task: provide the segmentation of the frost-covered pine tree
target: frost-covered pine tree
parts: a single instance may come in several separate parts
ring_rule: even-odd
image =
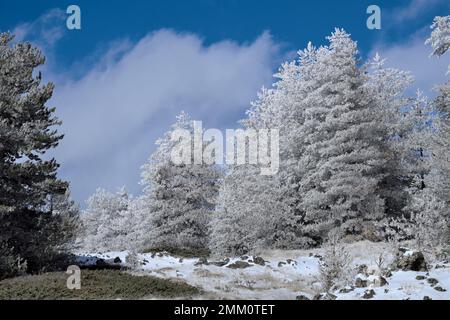
[[[276,81],[271,89],[263,88],[247,113],[247,118],[241,122],[246,130],[256,130],[263,129],[278,130],[280,142],[280,167],[278,173],[272,176],[260,176],[260,169],[255,166],[249,165],[231,166],[222,186],[219,198],[219,205],[212,224],[212,231],[211,246],[214,252],[220,254],[239,255],[265,248],[276,248],[291,249],[310,246],[314,244],[312,240],[305,235],[305,228],[303,224],[303,214],[299,209],[301,194],[297,191],[302,172],[299,162],[303,150],[302,137],[298,129],[303,125],[304,119],[303,111],[305,94],[309,89],[305,83],[305,79],[313,72],[310,65],[314,59],[315,48],[310,44],[306,50],[300,51],[298,60],[284,63],[275,75]]]
[[[87,201],[87,208],[81,215],[81,223],[78,242],[79,248],[88,251],[103,251],[130,250],[133,252],[140,252],[147,248],[151,228],[148,204],[144,196],[137,197],[135,198],[129,195],[125,188],[121,188],[118,192],[112,193],[103,189],[98,189]]]
[[[450,48],[450,15],[448,16],[439,16],[435,17],[433,23],[431,27],[432,31],[430,38],[426,39],[426,44],[432,45],[433,51],[433,55],[439,57],[445,54]],[[450,73],[450,65],[448,70]]]
[[[368,66],[369,73],[367,86],[372,92],[377,100],[381,123],[385,125],[386,133],[386,137],[384,138],[386,154],[385,176],[381,184],[380,191],[380,195],[385,201],[385,211],[387,216],[393,217],[401,215],[403,209],[407,203],[408,199],[408,184],[409,169],[408,161],[404,160],[410,156],[410,144],[405,142],[408,140],[411,125],[407,122],[412,119],[406,113],[411,102],[411,98],[406,94],[406,90],[413,82],[413,76],[408,72],[384,66],[386,61],[377,53]]]
[[[450,145],[450,80],[446,83],[437,87],[438,95],[434,101],[434,107],[438,113],[438,117],[436,117],[435,122],[437,127],[436,134],[432,141],[432,155],[433,169],[432,173],[433,177],[431,180],[433,189],[437,194],[440,199],[450,205],[450,159],[449,155]],[[432,46],[434,55],[439,57],[447,53],[450,48],[450,16],[444,17],[436,17],[432,26],[433,31],[430,38],[426,41]]]
[[[338,226],[348,233],[360,233],[364,220],[378,219],[384,212],[384,201],[379,195],[380,184],[384,174],[383,169],[386,163],[384,146],[385,128],[381,123],[377,106],[377,101],[365,85],[367,81],[364,70],[358,66],[356,44],[344,30],[337,29],[329,38],[330,45],[319,50],[316,56],[315,73],[311,80],[313,88],[306,99],[310,105],[305,111],[306,115],[305,126],[307,132],[303,163],[309,166],[307,171],[301,182],[301,190],[303,194],[302,205],[307,220],[315,223],[324,232]]]
[[[321,283],[323,290],[328,294],[332,288],[336,286],[345,286],[349,284],[354,280],[352,277],[354,275],[351,268],[352,259],[350,255],[342,244],[341,237],[338,230],[335,229],[330,233],[324,246],[325,250],[319,266],[319,280]]]
[[[434,116],[434,110],[432,105],[420,90],[416,92],[416,97],[412,99],[408,108],[403,113],[403,132],[397,144],[402,151],[401,158],[405,174],[405,178],[408,183],[409,191],[414,190],[424,190],[427,186],[426,179],[431,167],[431,153],[430,149],[432,140],[435,133]]]
[[[426,188],[416,193],[412,198],[408,207],[411,215],[410,219],[411,223],[411,236],[415,241],[415,247],[425,253],[428,259],[434,259],[445,244],[448,244],[450,234],[448,232],[449,214],[450,212],[447,205],[437,197],[431,188]]]
[[[250,165],[232,166],[223,182],[219,195],[217,209],[211,222],[211,230],[210,249],[215,255],[222,256],[226,255],[231,256],[243,255],[263,248],[278,247],[288,244],[288,237],[294,243],[298,240],[289,234],[289,226],[283,223],[286,219],[282,215],[288,211],[278,191],[280,187],[278,179],[273,176],[261,176],[259,168]]]
[[[129,244],[125,239],[130,229],[124,222],[127,218],[129,202],[130,202],[128,194],[124,188],[114,194],[103,189],[97,189],[95,193],[87,200],[87,209],[81,215],[83,230],[81,236],[81,248],[88,251],[108,251],[129,249]]]
[[[411,240],[415,248],[422,251],[429,260],[434,259],[442,246],[449,240],[448,228],[449,216],[448,205],[438,197],[440,180],[444,177],[437,164],[434,148],[434,141],[439,139],[439,119],[433,106],[419,90],[416,96],[411,102],[407,109],[402,112],[403,132],[396,143],[401,151],[401,159],[403,166],[404,179],[407,184],[406,190],[408,195],[407,201],[403,210],[403,216],[386,218],[383,228],[385,237],[397,248],[400,241]]]
[[[150,247],[154,249],[173,251],[174,250],[206,250],[208,245],[209,229],[209,223],[216,204],[221,175],[221,170],[215,165],[203,164],[176,164],[171,160],[172,152],[180,142],[172,139],[172,133],[177,129],[187,130],[192,135],[194,131],[193,122],[186,113],[182,112],[177,118],[176,122],[163,138],[157,141],[158,147],[149,160],[143,167],[142,176],[142,181],[145,187],[146,200],[150,209],[151,228],[149,238]],[[191,152],[191,160],[193,160],[193,152]],[[191,138],[191,147],[194,142]]]
[[[450,147],[450,118],[449,114],[450,110],[450,81],[438,88],[439,94],[434,101],[434,105],[440,115],[434,120],[435,125],[437,129],[430,142],[431,146],[431,162],[432,167],[430,175],[430,185],[436,194],[440,199],[450,205],[450,157],[449,153]]]
[[[419,90],[409,109],[404,116],[407,130],[402,141],[404,153],[403,161],[407,178],[409,199],[404,209],[405,218],[399,220],[400,225],[408,238],[414,239],[415,247],[424,252],[429,259],[433,258],[447,239],[448,210],[446,204],[438,197],[440,188],[436,188],[443,177],[443,173],[438,166],[433,144],[439,134],[437,124],[439,120],[432,104]]]
[[[416,247],[424,252],[429,259],[433,259],[439,251],[440,247],[449,241],[449,222],[450,213],[448,209],[450,185],[449,181],[450,175],[450,164],[448,155],[450,148],[449,140],[450,136],[448,112],[450,87],[448,83],[438,87],[439,95],[431,104],[419,91],[407,110],[403,114],[403,131],[398,144],[402,150],[402,161],[404,165],[407,180],[409,196],[408,202],[404,209],[405,217],[391,221],[395,229],[400,228],[403,238],[413,239]],[[436,17],[432,26],[432,36],[425,42],[433,47],[433,55],[442,56],[450,47],[450,16],[448,17]],[[393,229],[387,224],[388,231]]]
[[[223,226],[216,233],[216,247],[228,244],[227,251],[236,253],[261,247],[306,247],[320,243],[332,227],[347,223],[349,232],[361,232],[362,227],[354,223],[355,214],[361,220],[379,219],[385,212],[383,200],[390,191],[385,185],[392,182],[386,180],[391,166],[396,160],[388,138],[394,134],[384,120],[388,119],[393,124],[392,116],[406,103],[401,95],[412,79],[409,75],[400,71],[382,68],[380,61],[374,61],[380,65],[370,79],[364,74],[365,70],[357,65],[356,46],[345,32],[338,30],[331,38],[333,43],[328,47],[316,48],[310,43],[305,50],[299,52],[298,60],[283,64],[276,76],[278,80],[271,89],[263,89],[243,123],[246,128],[278,128],[280,132],[280,170],[276,177],[270,179],[258,177],[255,168],[232,168],[223,185],[217,218]],[[271,221],[269,229],[266,222],[260,226],[257,222]],[[395,186],[389,185],[390,190],[395,190]],[[385,92],[383,86],[390,91]]]
[[[68,189],[64,194],[60,195],[52,195],[50,202],[49,209],[52,214],[59,222],[60,228],[54,230],[54,235],[52,236],[57,236],[64,240],[64,247],[72,248],[80,231],[82,226],[80,218],[80,209],[77,203],[71,198],[70,192]]]
[[[122,229],[126,231],[123,237],[125,242],[127,244],[126,248],[135,252],[141,252],[149,247],[149,239],[151,232],[151,216],[149,207],[145,196],[140,196],[135,198],[130,198],[127,209],[127,211],[121,222]]]
[[[430,247],[449,242],[450,238],[450,213],[449,209],[450,201],[450,93],[450,80],[446,83],[437,87],[438,95],[433,102],[433,106],[434,116],[432,122],[433,133],[427,143],[429,154],[429,161],[430,169],[428,174],[425,178],[427,190],[422,191],[422,194],[414,201],[425,206],[424,216],[429,226],[434,225],[434,228],[428,228],[429,235],[421,237],[428,241],[423,241]],[[430,38],[425,42],[432,45],[434,55],[439,57],[445,54],[450,50],[450,16],[444,17],[436,17],[431,27],[433,30]]]

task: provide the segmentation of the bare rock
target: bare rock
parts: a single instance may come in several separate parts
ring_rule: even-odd
[[[360,288],[364,288],[368,286],[368,281],[359,276],[358,275],[355,281],[355,287]]]
[[[210,262],[211,265],[216,265],[214,266],[222,267],[228,264],[230,260],[231,259],[227,258],[221,261],[218,261]]]
[[[313,300],[336,300],[337,296],[334,295],[330,293],[318,293],[320,294],[316,294],[313,298]]]
[[[352,286],[348,286],[346,287],[345,287],[339,290],[339,293],[349,293],[353,291],[354,291],[354,287]]]
[[[253,262],[258,265],[263,266],[264,266],[266,261],[261,257],[257,256],[253,258]]]
[[[296,261],[291,259],[288,259],[286,260],[287,264],[292,264],[296,265],[298,263]]]
[[[227,266],[228,268],[235,269],[242,269],[247,268],[253,266],[247,262],[243,261],[237,261]]]
[[[209,264],[206,258],[202,257],[195,263],[194,262],[194,266],[207,265]]]
[[[411,250],[404,248],[400,248],[395,261],[392,266],[395,269],[399,269],[405,271],[427,271],[428,269],[423,253],[419,251]]]
[[[433,278],[428,278],[427,281],[431,286],[434,286],[438,284],[439,282],[437,279]]]
[[[365,291],[363,296],[361,297],[364,299],[370,299],[374,297],[375,295],[375,291],[372,289],[368,290]]]
[[[435,289],[435,290],[440,292],[444,292],[448,291],[440,286],[437,286],[433,288]]]
[[[373,287],[382,287],[388,284],[387,280],[384,277],[380,276],[369,276],[367,280],[367,284]]]

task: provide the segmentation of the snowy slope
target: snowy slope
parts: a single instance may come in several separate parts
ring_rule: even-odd
[[[321,286],[317,279],[319,272],[319,260],[322,250],[271,251],[261,252],[260,256],[266,261],[264,266],[255,264],[252,256],[229,259],[228,263],[222,266],[215,265],[209,262],[218,262],[222,260],[212,260],[205,264],[199,263],[199,259],[188,259],[171,256],[167,254],[157,254],[147,253],[138,255],[139,265],[133,272],[139,274],[147,274],[164,278],[174,278],[188,283],[203,289],[204,293],[196,298],[203,299],[295,299],[299,294],[311,299],[321,291]],[[338,290],[334,293],[337,299],[362,299],[366,291],[374,290],[375,295],[369,299],[417,299],[421,300],[426,296],[434,300],[439,299],[450,299],[450,264],[439,263],[438,268],[431,268],[429,272],[397,271],[393,272],[391,276],[386,278],[388,284],[381,287],[370,285],[364,288],[352,288],[343,293]],[[385,244],[376,244],[365,241],[349,245],[347,249],[352,256],[355,269],[361,264],[372,265],[381,252],[389,259],[389,252]],[[93,264],[99,258],[104,259],[110,263],[118,256],[121,260],[120,264],[125,265],[126,258],[128,251],[97,254],[85,254],[79,253],[79,264]],[[241,269],[229,268],[237,261],[247,262],[249,266]],[[447,291],[437,291],[438,286]],[[415,279],[418,275],[420,280]]]

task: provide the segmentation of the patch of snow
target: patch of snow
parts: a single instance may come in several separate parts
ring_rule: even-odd
[[[407,257],[411,257],[414,253],[414,251],[412,250],[408,250],[404,252],[403,256]]]

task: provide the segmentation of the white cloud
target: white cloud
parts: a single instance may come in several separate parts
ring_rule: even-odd
[[[25,40],[33,41],[34,44],[44,49],[51,47],[59,40],[63,37],[65,30],[65,23],[64,23],[66,16],[64,12],[60,9],[55,8],[48,11],[32,22],[24,23],[17,25],[12,32],[15,36],[15,40],[19,42]]]
[[[62,127],[65,137],[54,153],[61,165],[62,176],[71,182],[73,191],[78,200],[84,199],[98,187],[118,187],[125,184],[134,192],[140,190],[138,186],[140,167],[154,148],[154,141],[166,131],[179,111],[184,110],[192,114],[193,118],[203,120],[205,126],[212,127],[234,126],[261,86],[270,84],[275,58],[278,53],[278,47],[266,32],[252,43],[243,45],[230,41],[224,41],[205,46],[198,36],[186,33],[181,34],[168,30],[161,30],[148,35],[133,46],[126,42],[120,46],[120,58],[115,57],[115,49],[104,54],[104,58],[82,78],[75,81],[68,78],[58,84],[51,105],[56,106],[58,116],[64,123]]]
[[[410,92],[420,89],[430,97],[436,95],[432,88],[436,85],[444,83],[450,79],[446,74],[447,67],[450,62],[450,55],[445,55],[440,58],[430,57],[431,48],[424,44],[427,37],[428,29],[418,33],[405,43],[386,45],[379,44],[375,47],[370,56],[373,57],[376,52],[379,52],[382,57],[387,59],[387,66],[409,71],[414,75],[415,81]]]
[[[412,0],[408,6],[402,7],[392,11],[390,15],[394,23],[403,23],[412,20],[430,10],[437,5],[447,2],[449,0]]]

